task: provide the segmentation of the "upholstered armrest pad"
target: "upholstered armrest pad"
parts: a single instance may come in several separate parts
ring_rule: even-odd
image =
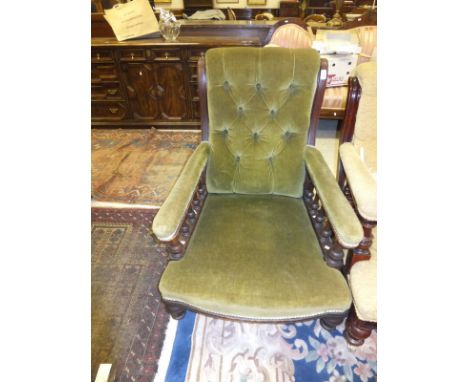
[[[153,222],[152,229],[155,235],[162,241],[169,241],[176,237],[178,231],[184,219],[186,212],[189,207],[193,195],[206,164],[209,156],[209,142],[201,142],[186,163],[176,182],[155,218]]]
[[[358,154],[355,147],[350,143],[346,143],[341,145],[339,150],[341,159],[346,176],[358,210],[361,216],[366,219],[372,221],[377,221],[377,186],[374,178],[367,167],[361,159]]]
[[[352,248],[357,247],[364,235],[362,227],[350,204],[345,197],[338,185],[335,178],[329,169],[322,155],[319,150],[311,146],[307,146],[305,150],[305,161],[308,172],[314,184],[327,215],[331,226],[339,243],[346,248]]]

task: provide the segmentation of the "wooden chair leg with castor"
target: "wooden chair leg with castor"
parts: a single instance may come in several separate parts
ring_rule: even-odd
[[[355,309],[354,304],[350,310],[345,326],[345,330],[344,334],[346,339],[348,343],[354,346],[361,346],[364,342],[364,340],[370,336],[372,332],[377,326],[376,322],[363,321],[358,318]]]

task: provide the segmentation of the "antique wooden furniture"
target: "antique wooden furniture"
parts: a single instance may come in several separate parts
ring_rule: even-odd
[[[299,9],[300,4],[299,1],[293,1],[290,0],[286,1],[280,1],[279,16],[280,17],[300,17],[300,7]]]
[[[275,30],[284,25],[285,19],[279,22],[273,21],[194,21],[182,20],[181,35],[175,43],[166,43],[162,38],[154,39],[143,39],[124,42],[119,42],[113,37],[93,37],[91,46],[92,86],[91,97],[92,101],[91,112],[92,127],[152,127],[178,129],[200,129],[200,121],[198,104],[196,67],[198,58],[209,48],[227,46],[262,46],[269,42]],[[348,86],[334,88],[327,88],[320,114],[320,118],[343,119]],[[375,44],[375,27],[360,27],[359,31],[360,41],[365,45],[363,59],[369,59]],[[93,31],[107,35],[106,21]],[[306,29],[306,24],[297,19],[287,19],[292,22]]]
[[[364,238],[358,247],[349,252],[347,259],[346,271],[354,302],[346,323],[345,337],[352,345],[361,345],[376,326],[377,318],[376,284],[377,262],[377,249],[376,240],[373,240],[377,223],[377,205],[376,182],[374,176],[377,170],[376,157],[376,99],[377,95],[376,76],[376,62],[368,62],[357,67],[356,76],[349,79],[349,95],[347,105],[347,110],[342,130],[338,174],[340,186],[358,215],[364,229]]]
[[[186,164],[168,197],[153,221],[153,232],[158,239],[168,243],[171,260],[163,274],[159,286],[163,301],[174,318],[180,319],[188,309],[226,318],[266,322],[299,321],[317,316],[328,330],[341,322],[351,303],[348,287],[340,270],[343,266],[343,248],[355,248],[361,241],[364,233],[355,214],[339,188],[320,152],[313,146],[327,69],[325,61],[312,49],[219,48],[209,50],[199,62],[199,87],[202,128],[202,141]]]
[[[150,127],[200,129],[200,123],[197,86],[197,61],[209,48],[221,46],[261,46],[264,35],[269,31],[268,26],[248,29],[242,28],[243,22],[239,21],[230,28],[220,29],[218,24],[193,23],[193,27],[178,39],[176,43],[167,43],[160,38],[119,42],[114,38],[92,38],[91,57],[91,118],[93,127]],[[237,31],[237,36],[228,35]],[[203,28],[208,24],[211,28]]]

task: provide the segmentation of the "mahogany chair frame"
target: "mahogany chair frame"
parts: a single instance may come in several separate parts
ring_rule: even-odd
[[[344,250],[337,241],[330,225],[328,218],[320,200],[318,193],[308,174],[304,183],[304,191],[303,198],[311,221],[322,249],[324,259],[329,266],[342,270],[344,266]],[[205,175],[206,168],[199,180],[198,185],[194,193],[183,223],[180,230],[174,239],[170,241],[168,246],[169,260],[176,261],[182,258],[198,221],[205,200],[208,193],[206,188]],[[311,112],[307,143],[315,146],[316,131],[318,126],[320,109],[323,99],[328,67],[328,60],[320,59],[320,71],[317,76],[317,84]],[[201,56],[198,62],[198,91],[200,106],[200,112],[202,136],[202,141],[209,141],[209,123],[207,99],[207,84],[205,64],[205,57]],[[297,319],[277,320],[261,320],[243,319],[243,321],[256,322],[287,322],[302,321],[307,319],[318,318],[325,329],[331,330],[342,322],[349,312],[331,313]],[[239,320],[239,318],[212,314],[193,306],[162,299],[167,310],[174,319],[180,319],[184,316],[187,309],[205,314],[209,316],[226,318],[233,320]]]
[[[344,194],[352,206],[363,227],[364,237],[358,247],[348,251],[346,262],[344,269],[344,274],[348,275],[353,265],[360,261],[365,261],[369,260],[371,256],[370,249],[373,237],[372,232],[373,228],[377,225],[377,221],[371,221],[366,219],[360,214],[358,210],[348,183],[340,157],[338,163],[337,174],[338,182]],[[359,105],[362,90],[357,77],[350,77],[348,81],[349,91],[346,106],[346,113],[342,125],[342,129],[340,137],[340,145],[347,142],[351,142],[354,134],[357,113]],[[351,308],[346,322],[345,337],[349,343],[359,347],[377,326],[378,323],[360,320],[357,316],[354,303]]]

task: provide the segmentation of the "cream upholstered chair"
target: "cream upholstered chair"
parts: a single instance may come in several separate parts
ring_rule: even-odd
[[[313,33],[303,21],[291,18],[286,18],[276,23],[271,29],[268,36],[266,37],[267,45],[271,45],[286,48],[310,48],[313,40]]]
[[[292,48],[310,47],[315,36],[309,32],[308,25],[304,22],[293,19],[286,19],[280,21],[273,26],[269,34],[265,40],[268,46],[276,46]],[[321,108],[320,118],[343,120],[345,112],[348,93],[348,86],[338,86],[334,87],[326,87]],[[361,52],[358,58],[358,65],[365,62],[372,60],[376,53],[377,37],[377,26],[374,25],[370,26],[361,26],[349,29],[348,32],[356,34],[361,48]]]
[[[377,100],[377,85],[376,80],[377,66],[376,62],[367,62],[358,66],[356,70],[356,77],[351,77],[349,81],[350,92],[347,105],[347,111],[343,125],[341,141],[339,152],[340,158],[338,172],[339,182],[345,194],[355,209],[361,221],[364,231],[364,238],[360,245],[348,254],[347,264],[348,280],[353,297],[353,306],[347,319],[345,334],[347,341],[354,345],[360,345],[371,333],[377,322],[377,243],[376,236],[377,214],[377,187],[375,178],[377,171],[376,144],[377,124],[376,116]]]
[[[266,322],[281,322],[319,318],[325,328],[332,328],[344,319],[352,302],[349,288],[342,274],[344,254],[342,247],[353,248],[362,241],[363,231],[358,219],[339,187],[320,152],[314,146],[318,117],[326,76],[326,64],[313,49],[216,48],[209,50],[199,62],[199,90],[202,131],[202,141],[188,161],[153,223],[153,231],[159,240],[168,242],[171,260],[163,274],[159,286],[162,299],[171,315],[177,319],[183,317],[186,309],[232,319]]]

